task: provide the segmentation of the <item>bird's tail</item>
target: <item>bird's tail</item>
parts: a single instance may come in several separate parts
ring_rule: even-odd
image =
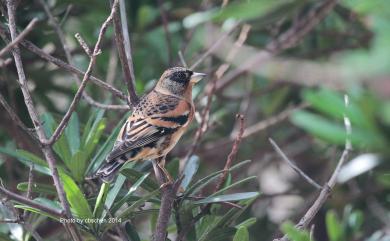
[[[127,160],[126,161],[123,157],[119,157],[117,158],[104,163],[97,171],[95,175],[95,177],[99,178],[105,182],[108,183],[112,182],[115,179],[116,175],[120,169],[125,163]]]

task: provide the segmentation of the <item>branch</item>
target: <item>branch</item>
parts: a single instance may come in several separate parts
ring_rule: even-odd
[[[68,64],[61,60],[48,54],[43,50],[35,45],[31,42],[27,40],[21,40],[20,43],[21,46],[34,53],[43,59],[54,64],[55,65],[68,71],[69,72],[74,73],[80,76],[82,76],[86,74],[84,72],[69,64]],[[93,76],[90,76],[90,80],[95,84],[102,88],[103,88],[112,93],[119,98],[126,101],[127,99],[127,95],[126,95],[114,87],[104,82],[104,81]],[[7,41],[9,41],[7,37],[7,31],[4,26],[0,25],[0,33],[1,37]]]
[[[82,95],[83,91],[86,86],[90,76],[91,76],[94,65],[95,65],[97,56],[101,53],[100,47],[104,35],[110,22],[112,21],[113,17],[117,11],[118,4],[118,0],[115,0],[112,6],[111,13],[102,25],[100,29],[98,39],[96,43],[86,72],[85,73],[79,88],[74,97],[70,105],[68,110],[64,116],[60,123],[49,140],[42,143],[47,145],[51,145],[55,143],[61,135],[65,128]]]
[[[24,30],[11,42],[6,45],[0,52],[0,57],[4,55],[5,53],[9,51],[17,44],[27,36],[34,28],[38,20],[37,18],[33,18]]]
[[[220,65],[216,72],[215,71],[214,77],[210,84],[211,86],[209,91],[207,91],[207,99],[206,106],[203,111],[201,117],[201,121],[199,127],[196,132],[195,137],[190,149],[181,163],[186,163],[189,159],[195,152],[202,138],[204,133],[208,130],[209,113],[211,108],[212,99],[218,80],[220,80],[230,66],[230,64],[225,63]],[[245,41],[247,37],[250,30],[250,25],[243,25],[239,36],[235,43],[233,48],[229,51],[227,59],[228,61],[234,58],[238,51]],[[195,65],[196,67],[198,63],[202,62],[198,60],[198,61],[189,68],[192,69]],[[220,38],[223,39],[224,35]],[[207,54],[207,51],[203,58]],[[214,47],[212,46],[210,49]],[[207,90],[207,85],[206,88]]]
[[[240,114],[236,114],[236,118],[239,122],[239,131],[235,140],[231,151],[227,159],[224,167],[224,171],[222,175],[219,180],[219,181],[214,190],[214,192],[216,192],[220,190],[224,184],[226,180],[228,174],[228,170],[229,170],[236,155],[238,151],[239,146],[242,140],[243,135],[244,131],[244,116]],[[211,207],[211,203],[210,205],[209,209]]]
[[[32,139],[37,140],[37,136],[35,135],[34,134],[34,130],[27,127],[25,125],[18,116],[12,108],[6,101],[1,93],[0,94],[0,102],[4,108],[8,113],[13,122],[17,125],[29,135],[30,135]]]
[[[283,121],[289,117],[294,111],[299,110],[305,108],[309,106],[306,102],[301,104],[288,108],[277,114],[259,122],[252,125],[246,128],[245,127],[244,133],[242,138],[244,139],[249,137],[270,127],[277,124],[282,121]],[[224,146],[228,145],[234,141],[234,140],[229,137],[213,143],[211,143],[211,145],[206,146],[206,150],[214,150],[223,146]]]
[[[218,182],[219,183],[215,186],[214,193],[218,191],[223,185],[226,180],[228,172],[231,166],[232,162],[236,155],[238,151],[239,146],[241,142],[244,131],[244,119],[243,115],[237,113],[236,117],[239,121],[240,127],[239,126],[239,131],[236,138],[231,151],[228,156],[224,167],[224,171]],[[187,226],[183,228],[181,232],[177,235],[176,241],[182,241],[191,229],[201,218],[209,213],[212,205],[212,203],[208,203],[208,204],[204,206],[201,210],[191,221]]]
[[[319,184],[302,171],[293,161],[288,158],[274,141],[273,139],[269,138],[269,140],[275,150],[289,166],[301,176],[310,184],[316,188],[316,189],[321,190],[322,188]]]
[[[190,69],[192,69],[196,68],[199,64],[203,62],[205,58],[207,58],[219,45],[223,43],[224,39],[228,37],[239,25],[239,23],[235,24],[230,30],[223,34],[222,35],[214,44],[210,46],[208,50],[200,57],[199,57],[197,61],[190,66]]]
[[[24,70],[19,47],[17,43],[13,49],[12,53],[14,58],[17,72],[18,76],[18,82],[22,91],[25,103],[31,119],[36,130],[39,139],[42,144],[46,141],[46,136],[43,129],[41,124],[36,110],[33,103],[32,98],[27,85],[27,81]],[[58,172],[56,166],[56,160],[52,149],[48,146],[42,146],[42,151],[48,163],[49,168],[51,172],[54,184],[61,204],[64,209],[65,213],[68,218],[72,217],[69,205],[65,196],[64,190],[59,178]],[[11,0],[6,0],[8,14],[9,28],[11,36],[11,41],[15,40],[17,36],[15,14],[16,8],[15,1]],[[74,224],[65,224],[65,226],[69,232],[73,240],[77,241],[81,240],[80,234]]]
[[[49,206],[40,204],[40,203],[34,201],[12,192],[8,190],[1,185],[0,186],[0,193],[7,197],[8,198],[22,204],[32,207],[36,209],[44,212],[53,216],[54,217],[58,218],[58,219],[64,216],[64,215],[65,214],[57,209],[50,208]]]
[[[132,59],[131,54],[131,48],[127,25],[127,21],[125,9],[125,4],[124,0],[120,0],[120,12],[114,15],[113,19],[114,25],[115,35],[115,39],[124,75],[124,81],[127,87],[128,92],[130,100],[129,100],[131,105],[134,106],[138,103],[138,97],[136,93],[134,85],[135,85],[135,78]]]
[[[162,187],[161,200],[160,209],[156,224],[156,228],[152,238],[153,241],[164,241],[166,240],[168,225],[176,195],[184,176],[178,179],[173,183],[166,183],[162,170],[159,167],[155,160],[153,160],[153,165],[156,176],[159,182]]]
[[[67,61],[70,65],[74,65],[74,62],[72,58],[70,48],[66,42],[64,33],[62,30],[60,25],[51,12],[49,7],[44,0],[40,0],[38,1],[46,13],[49,19],[49,22],[53,27],[63,48]],[[91,105],[99,108],[108,109],[129,109],[129,107],[125,105],[109,105],[100,103],[96,101],[84,91],[83,94],[84,99]],[[88,46],[78,33],[75,36],[78,41],[89,57],[91,57],[92,53]],[[79,85],[81,84],[81,81],[77,74],[73,72],[73,76]]]
[[[28,184],[27,188],[26,197],[28,199],[32,199],[32,188],[34,184],[33,185],[34,175],[33,171],[34,167],[34,164],[31,164],[30,166],[28,180]],[[23,215],[23,220],[26,220],[27,218],[27,214],[28,214],[27,210],[24,210]]]
[[[163,23],[163,27],[165,35],[167,48],[168,56],[168,62],[170,66],[172,62],[172,47],[170,33],[168,27],[168,23],[169,25],[168,19],[166,15],[166,12],[163,5],[164,2],[161,0],[157,0],[161,17]]]
[[[308,227],[308,226],[320,209],[324,204],[330,195],[332,190],[336,183],[337,177],[344,163],[347,159],[350,151],[352,150],[351,137],[352,130],[350,121],[344,112],[344,123],[346,131],[346,138],[344,150],[337,164],[337,165],[328,181],[323,186],[319,195],[312,205],[296,225],[296,228],[300,230]],[[275,239],[274,241],[289,241],[286,235],[279,239]],[[348,96],[345,94],[345,107],[348,108],[349,102]]]

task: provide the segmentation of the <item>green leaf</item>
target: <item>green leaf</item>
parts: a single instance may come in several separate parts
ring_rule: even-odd
[[[233,241],[249,241],[249,234],[247,228],[245,226],[241,226],[237,231],[233,239]]]
[[[106,216],[107,212],[107,210],[110,210],[116,198],[126,179],[126,178],[123,174],[119,174],[112,189],[108,192],[107,197],[104,204],[105,208],[103,211],[102,218],[103,218]],[[112,213],[114,213],[113,211]]]
[[[133,169],[126,168],[122,170],[121,171],[121,172],[129,181],[133,183],[137,182],[137,180],[141,180],[140,179],[144,174]],[[144,181],[141,183],[141,187],[148,191],[151,191],[155,190],[159,188],[159,186],[154,180],[149,177],[146,177]]]
[[[252,180],[256,180],[257,178],[257,176],[252,176],[245,178],[236,182],[225,187],[216,192],[209,196],[216,196],[225,192],[226,191],[235,187],[243,184]]]
[[[71,152],[72,155],[75,155],[78,150],[79,150],[80,146],[80,133],[79,120],[78,116],[76,112],[74,112],[71,117],[69,121],[68,125],[65,130],[65,135],[69,145]]]
[[[101,185],[99,193],[96,199],[95,206],[93,212],[93,216],[96,218],[100,218],[103,210],[104,210],[104,204],[110,187],[110,183],[103,182]]]
[[[8,148],[0,147],[0,153],[10,156],[17,159],[18,160],[22,163],[27,166],[30,166],[33,162],[34,164],[34,170],[38,171],[47,175],[51,175],[51,173],[46,163],[40,158],[29,152],[21,150],[12,150]]]
[[[67,175],[63,173],[59,173],[63,183],[66,196],[70,204],[76,215],[80,218],[92,218],[93,216],[91,210],[87,201],[85,197],[77,185],[72,179],[72,178]]]
[[[343,226],[338,219],[336,213],[333,211],[331,210],[326,213],[326,220],[325,218],[326,224],[327,234],[328,234],[330,241],[339,241],[344,240],[343,237],[344,229],[343,231]]]
[[[31,188],[32,192],[41,194],[56,195],[57,195],[57,193],[53,185],[38,183],[34,183],[36,182],[32,183],[32,187]],[[17,185],[17,189],[21,191],[27,192],[28,188],[28,182],[22,182]]]
[[[348,222],[348,226],[353,230],[353,233],[357,233],[360,229],[363,224],[364,220],[364,216],[363,212],[359,210],[354,210],[349,216],[347,222]]]
[[[215,172],[201,179],[196,182],[185,191],[183,195],[183,198],[187,197],[193,194],[195,194],[208,184],[213,181],[217,179],[224,171],[225,170],[221,170],[216,172]],[[251,162],[250,160],[246,160],[235,165],[229,169],[230,172],[240,168],[245,165]]]
[[[70,146],[69,148],[68,142],[64,134],[62,134],[58,140],[57,140],[53,146],[54,151],[55,151],[69,169],[70,166],[71,156]],[[57,126],[57,124],[54,119],[52,115],[50,113],[46,113],[42,115],[43,122],[43,126],[47,136],[51,136]]]
[[[281,228],[283,232],[290,240],[297,241],[311,241],[309,233],[307,231],[303,231],[299,230],[290,222],[287,222],[283,223]]]
[[[77,151],[72,157],[72,159],[69,168],[73,176],[77,182],[81,182],[84,180],[84,176],[87,163],[87,156],[85,152],[83,151]]]
[[[128,201],[132,194],[139,188],[149,175],[149,173],[146,173],[135,182],[124,197],[122,199],[115,203],[115,205],[113,208],[112,212],[115,213],[124,203]],[[110,209],[112,204],[109,206],[105,205]]]
[[[291,119],[294,124],[302,128],[316,136],[328,142],[341,145],[345,144],[346,135],[346,131],[342,122],[338,123],[333,122],[326,119],[316,114],[311,113],[306,111],[297,111],[292,114]],[[369,147],[375,149],[381,148],[385,143],[380,136],[376,135],[375,133],[352,127],[353,129],[351,137],[351,141],[353,145],[363,147]]]
[[[238,203],[242,208],[243,209],[236,208],[232,208],[228,211],[220,218],[219,218],[208,225],[206,230],[202,233],[199,239],[199,241],[207,241],[211,239],[214,231],[223,227],[227,227],[230,225],[255,201],[256,197],[251,199],[241,201]]]
[[[305,91],[303,94],[304,98],[311,106],[324,113],[340,120],[343,120],[345,114],[347,115],[351,122],[353,126],[363,127],[368,129],[373,127],[374,125],[371,118],[365,114],[353,100],[350,100],[348,107],[346,108],[344,101],[344,97],[340,94],[334,91],[329,90],[325,89],[322,89],[318,91]]]
[[[96,155],[94,156],[87,169],[88,174],[89,173],[95,173],[96,171],[101,165],[110,151],[111,151],[119,132],[123,125],[123,120],[128,116],[125,116],[119,123],[112,132],[105,142],[100,148]]]
[[[184,190],[187,188],[191,181],[193,177],[197,171],[199,167],[199,157],[195,155],[194,155],[192,156],[191,156],[185,165],[183,173],[184,177],[183,182],[182,180],[181,186],[183,189]]]
[[[101,119],[100,121],[94,123],[86,140],[86,142],[83,150],[85,151],[87,157],[89,157],[98,143],[101,136],[105,128],[105,119]]]
[[[253,217],[251,218],[250,218],[246,220],[241,223],[236,225],[236,226],[234,227],[239,228],[243,226],[247,228],[248,228],[253,225],[257,222],[257,218]]]
[[[45,198],[39,197],[40,198],[35,198],[34,201],[41,204],[54,209],[61,210],[62,210],[62,208],[60,204],[58,202],[50,200]],[[21,204],[19,205],[15,205],[16,208],[18,208],[30,211],[41,215],[49,217],[55,220],[59,221],[60,220],[56,217],[52,216],[52,215],[35,208],[25,205]]]
[[[260,194],[257,192],[245,192],[243,193],[238,193],[230,194],[215,196],[211,196],[204,199],[193,202],[195,205],[200,204],[201,204],[220,202],[238,201],[241,200],[250,199],[258,196]]]
[[[130,218],[135,215],[138,212],[134,211],[150,199],[155,196],[160,192],[160,189],[157,189],[145,195],[141,198],[122,211],[117,217],[121,219],[126,220]],[[115,224],[111,223],[109,223],[105,226],[105,230],[112,228]]]
[[[141,241],[141,240],[136,230],[133,225],[130,224],[130,222],[126,222],[125,227],[126,232],[128,236],[129,236],[131,241]]]

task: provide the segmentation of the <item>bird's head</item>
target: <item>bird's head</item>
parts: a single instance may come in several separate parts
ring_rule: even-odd
[[[156,88],[177,95],[183,95],[191,87],[205,76],[206,74],[201,73],[197,73],[182,67],[174,67],[168,69],[163,73],[158,82]]]

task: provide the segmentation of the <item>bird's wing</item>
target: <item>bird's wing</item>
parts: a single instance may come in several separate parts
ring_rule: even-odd
[[[106,158],[107,162],[108,162],[136,148],[148,145],[159,140],[161,138],[171,134],[188,123],[190,119],[191,111],[191,105],[186,101],[173,96],[162,95],[157,93],[152,92],[143,98],[135,109],[133,113],[124,125],[118,137],[113,150]]]

